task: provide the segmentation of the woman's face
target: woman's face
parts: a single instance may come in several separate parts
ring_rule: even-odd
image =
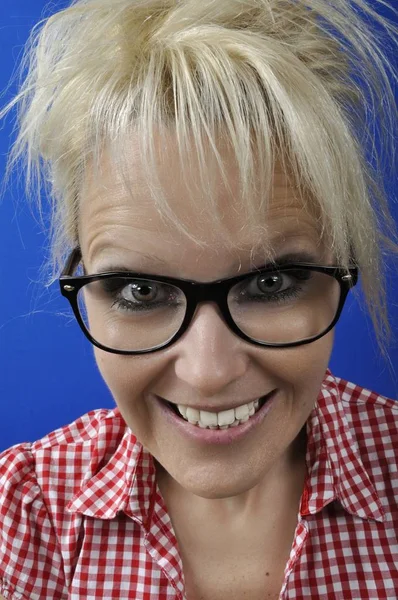
[[[232,497],[254,488],[277,464],[289,459],[294,442],[305,423],[316,401],[332,349],[333,332],[315,342],[287,349],[259,347],[245,342],[229,330],[214,304],[207,303],[199,306],[188,330],[173,346],[159,352],[138,356],[116,355],[94,348],[98,366],[126,422],[138,439],[171,476],[186,490],[206,498]],[[80,239],[84,264],[88,273],[104,272],[117,265],[132,271],[206,282],[234,276],[264,265],[264,250],[256,256],[250,253],[258,241],[272,250],[276,258],[282,254],[304,251],[312,255],[314,264],[332,264],[333,258],[321,243],[315,219],[308,213],[281,171],[277,171],[261,240],[253,239],[242,226],[243,218],[234,201],[239,185],[233,160],[226,156],[229,190],[224,187],[220,177],[217,187],[217,198],[225,216],[222,230],[215,227],[213,218],[201,211],[201,197],[194,204],[179,172],[175,149],[171,141],[160,167],[162,184],[172,206],[194,236],[208,244],[202,248],[162,220],[153,205],[138,152],[133,142],[131,149],[131,183],[127,192],[125,183],[105,161],[94,177],[88,178],[82,196],[80,220]],[[216,412],[239,406],[274,391],[267,414],[252,428],[246,422],[244,435],[233,435],[226,444],[221,441],[220,433],[212,430],[206,440],[191,434],[199,428],[169,414],[162,399],[175,404]],[[192,162],[187,179],[191,184],[196,182],[198,170]],[[225,436],[240,427],[220,432]]]

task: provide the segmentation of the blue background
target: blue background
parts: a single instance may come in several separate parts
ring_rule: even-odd
[[[57,284],[46,290],[40,278],[40,268],[48,248],[48,240],[24,199],[23,184],[15,175],[12,184],[7,190],[0,206],[0,409],[0,450],[22,441],[32,441],[61,426],[70,422],[91,409],[114,406],[113,400],[97,369],[91,347],[69,314],[66,302],[59,294]],[[390,347],[391,368],[380,356],[372,330],[370,320],[354,299],[350,298],[336,332],[336,342],[330,366],[335,374],[394,399],[398,398],[398,344]],[[0,89],[5,89],[20,57],[25,42],[33,25],[43,16],[66,5],[66,2],[53,2],[49,10],[43,0],[0,0]],[[398,332],[398,282],[397,259],[389,260],[389,300],[393,329]],[[0,126],[0,174],[4,172],[6,157],[12,135],[13,120],[11,115]],[[396,190],[397,175],[386,183],[391,191],[391,204],[394,216],[398,221],[398,205],[393,201],[392,192]],[[4,92],[0,102],[2,106],[11,98],[16,89],[12,86]]]

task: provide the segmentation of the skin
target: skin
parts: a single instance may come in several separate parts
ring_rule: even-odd
[[[305,441],[302,431],[317,398],[333,346],[333,332],[310,344],[288,349],[260,348],[242,340],[230,332],[214,305],[204,304],[199,307],[190,327],[180,340],[166,350],[142,356],[121,356],[95,349],[96,362],[125,420],[139,440],[156,459],[159,485],[169,510],[180,546],[186,573],[191,580],[191,597],[207,597],[195,582],[195,566],[188,558],[196,551],[202,574],[208,568],[207,580],[213,585],[207,596],[217,598],[211,574],[210,560],[205,559],[214,527],[218,526],[218,541],[212,540],[214,556],[224,551],[225,563],[232,569],[240,551],[254,559],[261,552],[275,573],[275,596],[278,591],[293,537],[305,473]],[[179,172],[174,140],[171,134],[159,168],[162,186],[173,208],[189,227],[190,232],[209,245],[202,248],[162,220],[153,206],[136,142],[132,138],[129,159],[131,178],[126,184],[105,156],[98,172],[87,177],[82,193],[79,232],[84,264],[88,273],[102,272],[117,264],[133,270],[206,282],[246,272],[264,264],[264,247],[276,253],[304,250],[314,253],[314,263],[333,264],[333,257],[321,241],[315,218],[303,209],[303,203],[281,169],[277,167],[266,217],[266,238],[258,239],[242,227],[243,217],[236,204],[239,186],[234,159],[224,150],[229,186],[227,190],[215,171],[218,204],[225,215],[222,229],[215,227],[214,220],[201,209],[199,195],[197,203],[188,201],[189,192]],[[258,398],[274,389],[278,389],[278,400],[263,422],[246,437],[226,447],[206,446],[187,440],[170,428],[154,399],[155,394],[176,403],[216,410]],[[186,179],[195,185],[198,170],[193,159]],[[252,261],[251,250],[261,242],[263,248]],[[264,528],[258,527],[260,517]]]

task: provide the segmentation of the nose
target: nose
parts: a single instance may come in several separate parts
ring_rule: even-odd
[[[175,364],[175,371],[178,378],[186,383],[200,395],[204,397],[210,397],[222,392],[229,385],[243,376],[247,370],[249,358],[244,348],[245,342],[239,339],[228,327],[218,312],[217,307],[207,303],[199,307],[189,328],[175,346],[177,357]]]

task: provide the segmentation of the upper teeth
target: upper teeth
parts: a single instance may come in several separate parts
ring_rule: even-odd
[[[182,416],[192,424],[198,424],[203,427],[221,427],[246,422],[256,411],[259,407],[260,399],[240,406],[234,409],[230,409],[219,412],[212,412],[200,410],[182,405],[177,405],[178,410]]]

